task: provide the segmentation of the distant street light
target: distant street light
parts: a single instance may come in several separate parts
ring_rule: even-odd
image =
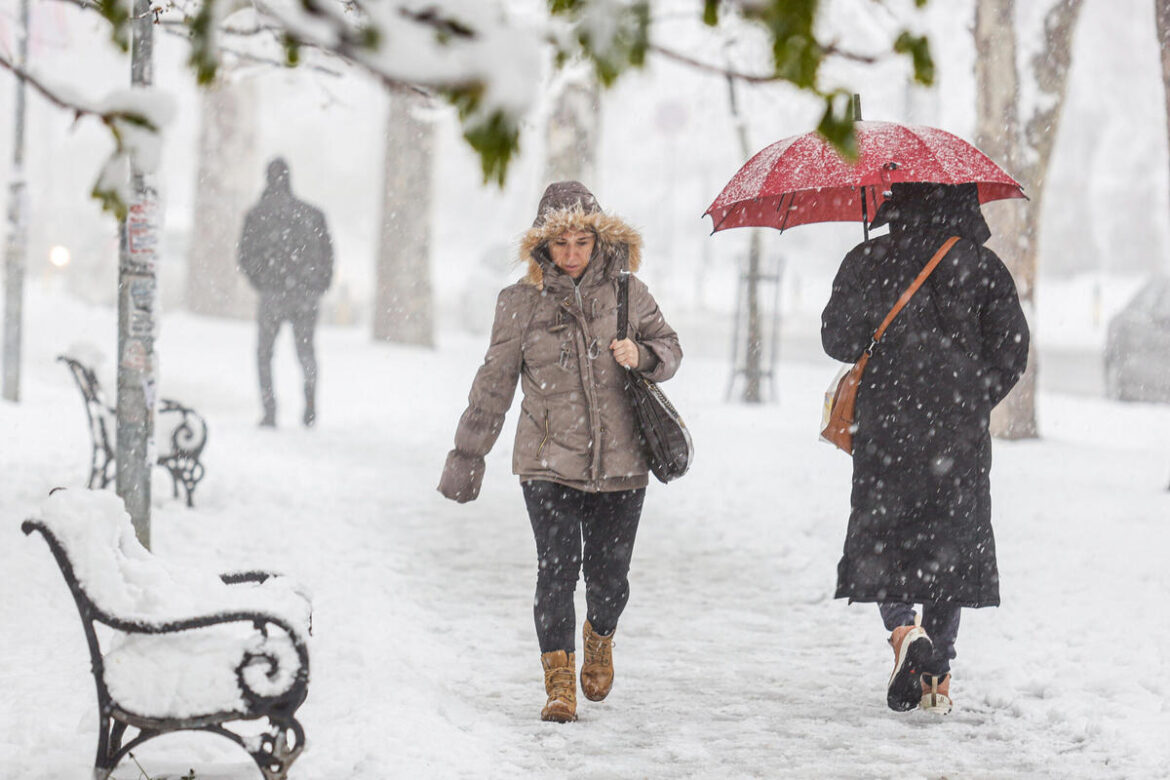
[[[49,251],[49,261],[51,265],[58,269],[62,269],[69,265],[71,258],[70,250],[66,247],[61,245],[54,245]]]

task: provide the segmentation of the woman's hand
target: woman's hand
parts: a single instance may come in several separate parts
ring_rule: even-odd
[[[628,338],[620,340],[614,339],[609,346],[613,353],[614,358],[619,365],[629,368],[636,368],[639,362],[639,350],[637,344],[631,339]]]

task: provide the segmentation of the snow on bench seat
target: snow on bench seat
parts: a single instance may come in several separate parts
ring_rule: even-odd
[[[67,553],[79,584],[99,611],[122,620],[159,627],[201,617],[257,613],[274,618],[285,630],[268,623],[268,631],[259,632],[249,619],[159,634],[116,631],[104,655],[104,678],[111,697],[120,709],[141,717],[179,719],[215,713],[247,713],[249,708],[236,673],[246,655],[254,656],[241,670],[249,693],[276,697],[293,686],[300,663],[294,641],[307,644],[310,621],[310,604],[307,593],[287,578],[272,575],[262,582],[225,583],[218,574],[160,559],[139,544],[121,500],[110,491],[58,491],[44,502],[38,520],[56,537]]]

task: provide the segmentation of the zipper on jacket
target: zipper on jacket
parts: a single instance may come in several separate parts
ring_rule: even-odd
[[[548,410],[546,409],[544,413],[544,436],[538,448],[537,457],[539,458],[542,453],[543,449],[549,438],[549,419]]]
[[[592,360],[583,360],[579,360],[578,371],[582,370],[580,363],[583,363],[584,374],[582,378],[582,387],[587,403],[590,420],[590,447],[592,451],[589,485],[598,480],[601,459],[600,412],[594,381]],[[578,310],[570,313],[578,323],[580,340],[579,349],[585,350],[580,354],[587,354],[589,346],[586,342],[586,337],[593,338],[584,310],[583,300],[579,286],[574,284],[574,292]]]

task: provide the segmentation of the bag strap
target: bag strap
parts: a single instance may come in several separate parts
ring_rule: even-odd
[[[622,270],[619,277],[618,286],[617,329],[617,340],[623,340],[627,338],[628,326],[629,271]]]
[[[889,325],[911,299],[949,251],[959,240],[960,236],[952,236],[943,243],[911,284],[903,293],[874,333],[870,345],[866,348],[865,353],[871,356],[877,344],[881,339]]]

